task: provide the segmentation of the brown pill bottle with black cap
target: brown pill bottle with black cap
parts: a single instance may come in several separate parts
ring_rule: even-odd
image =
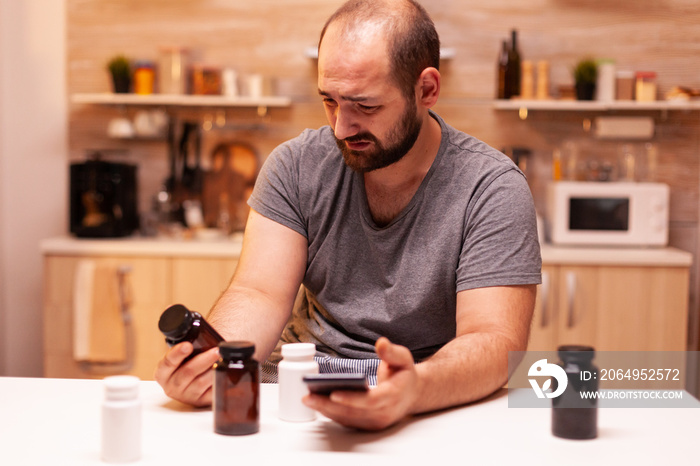
[[[215,432],[224,435],[245,435],[259,432],[259,405],[260,379],[259,362],[252,358],[256,347],[251,341],[230,341],[221,343],[219,347],[220,358],[214,365],[213,406]]]
[[[202,315],[195,311],[190,310],[181,304],[175,304],[166,309],[161,316],[158,325],[160,330],[166,337],[166,342],[170,347],[185,341],[191,342],[194,348],[192,353],[185,361],[201,353],[217,346],[224,340],[218,332],[206,321]]]

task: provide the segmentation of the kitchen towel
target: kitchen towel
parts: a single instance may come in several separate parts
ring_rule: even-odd
[[[73,302],[74,318],[73,324],[74,332],[74,359],[79,362],[110,363],[123,362],[126,358],[126,330],[121,308],[118,271],[117,267],[91,260],[86,259],[79,261],[76,267]]]

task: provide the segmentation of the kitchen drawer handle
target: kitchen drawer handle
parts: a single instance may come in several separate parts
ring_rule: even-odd
[[[567,304],[567,328],[573,328],[575,324],[574,318],[575,312],[575,301],[577,286],[577,278],[575,272],[571,271],[566,273]]]
[[[541,328],[546,328],[549,324],[549,301],[550,279],[549,273],[545,271],[546,272],[542,272],[542,284],[540,289],[541,295]]]
[[[135,338],[131,312],[130,312],[132,301],[132,292],[127,276],[132,271],[132,267],[128,265],[120,265],[116,270],[120,310],[125,333],[125,357],[122,361],[106,363],[97,362],[81,361],[80,366],[83,371],[99,374],[103,374],[120,373],[128,371],[133,368],[135,357]]]

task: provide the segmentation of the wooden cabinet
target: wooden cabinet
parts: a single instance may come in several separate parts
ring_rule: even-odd
[[[117,373],[132,374],[144,379],[152,379],[155,366],[167,349],[164,339],[157,326],[160,315],[170,304],[181,303],[206,315],[216,300],[228,284],[237,263],[237,258],[134,256],[66,255],[46,254],[44,261],[44,375],[48,377],[99,378]],[[132,340],[127,342],[133,355],[133,366],[126,371],[117,364],[105,364],[81,362],[76,361],[74,345],[77,333],[74,326],[76,278],[79,264],[90,261],[99,266],[106,266],[110,269],[124,273],[120,291],[125,293],[133,336]],[[96,307],[101,306],[98,300],[93,302]]]
[[[172,302],[184,304],[189,308],[195,310],[206,316],[213,304],[227,287],[237,264],[237,259],[195,258],[177,258],[172,260]]]
[[[580,344],[591,345],[602,351],[685,351],[687,342],[689,275],[688,266],[670,266],[545,264],[542,269],[543,281],[539,288],[528,350],[554,350],[561,344]]]

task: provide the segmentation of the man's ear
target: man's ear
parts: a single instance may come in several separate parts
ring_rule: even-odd
[[[419,77],[417,85],[417,94],[419,102],[426,108],[430,108],[435,105],[439,97],[441,80],[441,76],[438,70],[433,67],[428,67],[422,71]]]

